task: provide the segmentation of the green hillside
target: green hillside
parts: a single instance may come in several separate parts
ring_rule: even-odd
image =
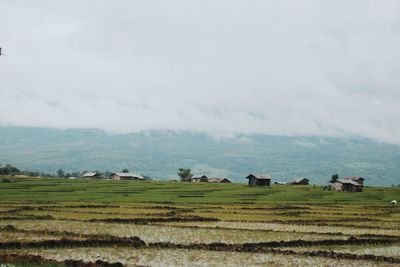
[[[176,177],[177,168],[188,167],[196,174],[229,177],[236,181],[244,181],[244,177],[251,172],[265,172],[271,174],[274,181],[286,181],[296,176],[309,177],[312,183],[326,184],[332,174],[338,172],[340,176],[357,175],[365,177],[369,185],[388,185],[400,183],[400,146],[385,144],[366,139],[356,138],[304,137],[271,136],[265,135],[240,135],[233,138],[219,139],[213,138],[203,133],[160,131],[116,135],[97,130],[89,130],[77,129],[63,130],[39,128],[0,127],[0,164],[10,163],[22,169],[50,172],[54,173],[59,169],[70,172],[80,170],[118,171],[126,167],[135,172],[161,179]]]

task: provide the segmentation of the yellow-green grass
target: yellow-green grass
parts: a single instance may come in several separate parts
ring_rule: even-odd
[[[140,181],[83,180],[79,179],[74,180],[62,179],[42,179],[15,179],[10,183],[0,183],[0,201],[23,202],[29,201],[34,202],[72,202],[131,203],[139,203],[148,202],[186,204],[194,203],[215,204],[290,204],[317,204],[321,205],[332,204],[384,205],[400,196],[400,188],[366,188],[365,192],[355,193],[324,191],[320,186],[271,186],[271,188],[250,188],[245,184],[222,184],[166,182]]]
[[[275,231],[294,232],[311,233],[332,234],[357,235],[381,235],[396,236],[400,237],[400,230],[392,230],[376,228],[356,228],[345,226],[329,226],[311,225],[297,224],[275,223],[249,222],[220,221],[218,222],[173,222],[163,223],[163,225],[190,227],[224,228],[235,229],[261,230],[266,231]]]
[[[159,214],[151,213],[147,214],[143,213],[134,213],[130,214],[122,213],[97,213],[93,212],[85,213],[80,212],[62,211],[22,211],[17,214],[22,217],[27,216],[51,216],[56,219],[65,220],[83,220],[106,219],[119,218],[124,219],[147,218],[156,218],[165,217],[166,215],[161,213]]]
[[[37,220],[33,221],[10,221],[4,222],[0,221],[0,226],[12,225],[18,229],[29,231],[56,231],[61,233],[65,231],[77,234],[88,235],[109,235],[119,237],[128,237],[137,236],[147,243],[168,242],[177,244],[212,243],[219,242],[232,244],[249,243],[255,243],[271,241],[311,240],[338,239],[342,240],[350,238],[350,235],[338,235],[303,233],[288,232],[256,231],[243,229],[193,228],[174,227],[167,225],[140,225],[128,224],[88,222],[68,221],[54,221]]]

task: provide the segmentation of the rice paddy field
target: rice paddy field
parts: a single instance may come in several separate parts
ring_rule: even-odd
[[[11,266],[400,266],[400,206],[389,204],[392,199],[400,200],[400,187],[380,188],[367,187],[364,192],[353,193],[325,191],[319,186],[300,186],[274,185],[269,188],[250,188],[243,184],[181,183],[177,182],[45,179],[11,178],[11,182],[0,182],[0,266]]]

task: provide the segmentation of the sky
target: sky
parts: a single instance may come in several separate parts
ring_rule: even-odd
[[[0,45],[5,55],[0,56],[0,125],[69,128],[97,128],[116,133],[136,132],[152,129],[184,130],[205,132],[218,136],[241,134],[356,136],[371,138],[384,142],[400,144],[400,0],[339,0],[335,1],[305,0],[250,1],[224,0],[182,1],[60,0],[11,1],[0,0]]]

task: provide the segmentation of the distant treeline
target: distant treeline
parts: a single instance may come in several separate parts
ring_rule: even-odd
[[[22,171],[16,167],[10,164],[7,164],[3,166],[4,165],[0,164],[0,175],[8,175],[12,176],[17,175],[36,176],[55,176],[48,173],[41,172],[35,171],[24,170]]]
[[[61,169],[58,170],[56,174],[52,173],[24,170],[22,171],[16,167],[10,164],[8,164],[4,165],[0,164],[0,175],[7,175],[9,176],[22,175],[34,177],[60,177],[58,178],[82,177],[84,173],[92,172],[92,171],[85,170],[83,171],[65,172]],[[101,171],[95,170],[94,172],[98,174],[99,176],[104,177],[110,177],[113,173],[113,172],[106,170],[108,171]],[[121,172],[129,172],[128,168],[124,168]],[[145,178],[149,178],[145,175],[141,175]]]
[[[56,176],[55,174],[54,176],[62,178],[78,177],[82,177],[85,173],[92,172],[97,173],[99,176],[104,177],[109,177],[114,173],[110,171],[107,171],[103,172],[98,170],[92,171],[85,170],[83,171],[65,172],[61,169],[60,168],[57,172]],[[123,170],[120,172],[129,172]]]

